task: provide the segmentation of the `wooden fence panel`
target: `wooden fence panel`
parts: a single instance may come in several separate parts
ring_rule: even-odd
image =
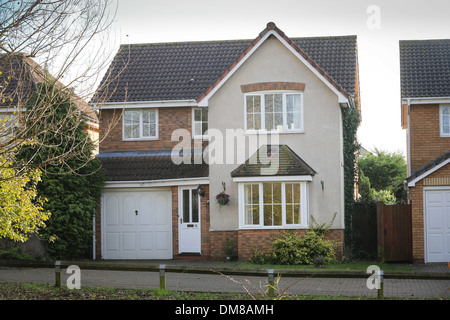
[[[356,238],[357,236],[357,245],[358,249],[363,250],[367,256],[372,257],[377,257],[377,210],[376,206],[368,204],[362,204],[356,203],[354,207],[351,224],[351,231]]]
[[[386,262],[397,262],[412,261],[412,251],[411,206],[407,204],[395,205],[384,205],[381,201],[377,205],[377,229],[378,245],[381,257]]]

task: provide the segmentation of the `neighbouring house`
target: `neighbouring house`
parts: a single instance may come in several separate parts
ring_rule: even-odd
[[[4,53],[0,55],[0,117],[8,116],[14,126],[20,125],[13,119],[19,119],[22,112],[26,111],[26,105],[37,84],[42,83],[50,78],[53,82],[55,80],[49,73],[49,72],[30,57],[23,53],[18,53],[6,54]],[[71,101],[76,105],[78,109],[86,115],[87,123],[87,132],[98,148],[99,125],[97,113],[93,110],[88,103],[59,81],[56,81],[56,85],[63,90],[70,90]],[[98,149],[94,152],[98,153]]]
[[[102,161],[107,180],[96,219],[96,258],[112,259],[225,259],[224,245],[227,239],[233,244],[233,255],[241,259],[252,257],[255,248],[267,253],[276,235],[285,229],[304,234],[315,222],[319,224],[333,222],[328,237],[336,241],[338,257],[342,255],[344,236],[344,194],[342,109],[356,107],[359,97],[357,46],[356,36],[289,38],[272,22],[255,39],[243,40],[137,44],[122,44],[105,77],[117,79],[97,92],[97,96],[109,95],[109,99],[101,103],[91,102],[100,112],[100,151],[98,156]]]
[[[400,52],[402,127],[407,133],[407,153],[408,177],[405,182],[408,189],[408,198],[411,204],[412,216],[412,239],[413,261],[418,263],[429,262],[445,262],[450,261],[450,116],[450,40],[407,40],[399,42]]]

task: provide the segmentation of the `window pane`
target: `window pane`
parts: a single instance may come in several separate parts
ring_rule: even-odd
[[[282,205],[280,204],[278,205],[273,205],[273,211],[272,216],[273,214],[273,225],[276,226],[281,226],[282,224]]]
[[[272,202],[272,184],[270,183],[263,183],[263,203],[265,204],[269,203],[270,205]]]
[[[244,187],[244,196],[245,218],[245,224],[250,225],[259,225],[259,184],[246,184]]]
[[[300,203],[300,185],[299,183],[295,183],[294,185],[293,183],[293,191],[294,199],[294,203]]]
[[[208,124],[206,121],[202,123],[202,135],[205,135],[208,129]]]
[[[286,224],[300,224],[300,183],[285,183],[285,198],[286,220]]]
[[[276,204],[280,204],[282,203],[281,194],[281,183],[277,182],[279,183],[274,183],[272,184],[273,188],[273,203]]]
[[[203,120],[201,118],[202,116],[201,109],[195,109],[194,112],[194,119],[195,121],[199,121]]]
[[[286,204],[286,224],[291,224],[293,223],[293,219],[292,214],[293,206],[290,204]]]
[[[261,119],[260,121],[261,114],[260,116],[261,108],[261,100],[260,96],[247,96],[246,101],[247,129],[250,130],[257,130],[261,129]]]
[[[192,222],[199,222],[199,208],[198,197],[198,193],[196,189],[192,189]]]
[[[273,113],[267,113],[266,111],[265,118],[265,128],[268,132],[269,131],[274,129],[274,126]]]
[[[143,110],[142,113],[142,117],[143,117],[142,121],[143,129],[142,131],[143,137],[151,137],[156,136],[156,111],[154,110]]]
[[[274,96],[272,95],[265,95],[265,111],[266,113],[271,112],[269,113],[273,112],[273,110]]]
[[[256,113],[254,116],[254,129],[256,130],[260,130],[261,128],[261,115],[260,113]]]
[[[282,216],[281,183],[263,183],[264,211],[264,226],[278,226],[282,224]]]
[[[140,112],[136,110],[126,110],[124,113],[124,138],[139,138],[139,122]]]
[[[246,110],[247,114],[255,112],[254,111],[254,96],[247,96],[246,99]]]
[[[285,183],[285,199],[286,203],[292,203],[293,199],[292,188],[292,184]]]
[[[259,96],[254,96],[254,108],[253,112],[258,113],[262,112],[261,111],[261,97]]]
[[[300,224],[300,206],[301,205],[297,204],[293,206],[293,212],[294,224]]]
[[[254,117],[251,115],[247,115],[247,129],[250,130],[254,130],[255,128],[254,122],[253,119]]]
[[[283,107],[282,94],[278,94],[274,95],[274,112],[283,112]]]
[[[281,113],[276,113],[274,116],[274,129],[279,130],[277,131],[282,131],[283,129],[283,114]]]
[[[301,96],[298,94],[290,94],[286,95],[286,106],[287,112],[300,112],[301,102]]]
[[[448,107],[442,107],[442,128],[442,133],[447,134],[449,134],[450,132],[450,111]]]
[[[264,226],[272,226],[273,224],[272,209],[272,205],[264,205]]]
[[[156,135],[156,124],[151,124],[150,127],[150,131],[149,136],[155,137]]]
[[[195,122],[194,125],[194,134],[196,135],[200,135],[202,134],[201,129],[201,122]]]
[[[189,190],[183,190],[183,223],[187,223],[191,222],[190,219],[189,206],[190,202],[189,195]]]

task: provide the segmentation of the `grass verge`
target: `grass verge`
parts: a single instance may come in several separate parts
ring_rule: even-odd
[[[75,289],[71,290],[66,287],[57,288],[51,284],[35,283],[24,283],[0,282],[0,300],[204,300],[270,300],[267,295],[263,294],[225,293],[197,292],[185,292],[156,289],[128,289],[95,287],[83,287],[79,290]],[[316,295],[285,295],[274,299],[283,300],[375,300],[375,296],[338,296]],[[387,300],[406,300],[398,298],[384,298]]]

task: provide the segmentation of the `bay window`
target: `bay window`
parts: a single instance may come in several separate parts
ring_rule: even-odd
[[[307,182],[276,181],[259,182],[239,183],[241,197],[240,218],[240,228],[274,228],[307,227],[308,206],[307,203]]]

